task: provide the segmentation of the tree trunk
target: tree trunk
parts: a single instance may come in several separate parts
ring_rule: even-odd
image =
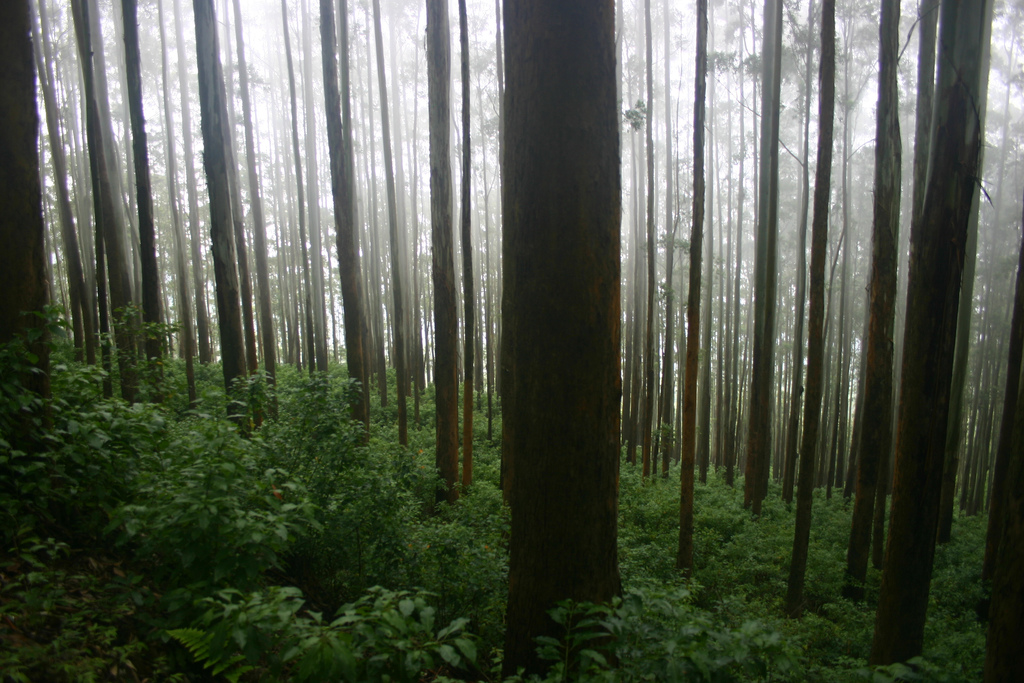
[[[745,473],[744,506],[759,516],[767,488],[771,451],[771,396],[774,366],[774,329],[777,256],[779,110],[781,79],[782,0],[765,0],[761,127],[761,152],[758,203],[758,217],[754,282],[755,324],[747,458]]]
[[[399,442],[404,446],[408,444],[406,399],[409,392],[409,379],[405,346],[403,280],[399,251],[399,232],[395,178],[392,160],[392,149],[386,80],[384,66],[383,42],[381,28],[379,0],[373,0],[374,28],[376,46],[377,66],[381,105],[380,111],[382,128],[389,224],[392,293],[394,304],[393,316],[394,354],[394,364],[396,369]]]
[[[93,322],[92,299],[87,289],[67,180],[69,176],[59,121],[59,112],[54,91],[55,78],[52,69],[53,61],[45,3],[37,0],[33,3],[38,7],[39,21],[36,21],[36,14],[30,10],[33,32],[35,39],[35,63],[45,107],[47,131],[56,187],[64,257],[66,261],[69,295],[75,345],[79,361],[84,347],[86,361],[91,365],[96,363],[95,347],[96,340]]]
[[[705,201],[704,136],[706,102],[708,10],[707,0],[697,0],[697,40],[695,64],[695,83],[693,141],[693,211],[691,227],[687,312],[686,367],[685,374],[681,463],[680,533],[676,564],[676,569],[688,574],[693,570],[693,508],[698,366],[700,345],[700,307],[703,229],[704,225]]]
[[[122,399],[130,402],[134,401],[137,388],[133,326],[132,316],[126,314],[131,302],[131,281],[124,252],[122,216],[114,198],[114,192],[108,172],[107,148],[102,135],[99,108],[94,80],[93,51],[91,39],[88,0],[73,0],[72,8],[80,57],[83,69],[90,161],[93,177],[93,192],[97,200],[97,224],[102,234],[111,306],[114,310],[115,324],[114,336],[117,349]]]
[[[200,221],[192,139],[191,109],[186,69],[177,68],[181,103],[183,139],[183,153],[189,209],[188,217],[192,266],[193,288],[196,306],[196,323],[198,339],[198,351],[200,363],[205,364],[211,362],[212,354],[206,298],[206,281],[201,254],[201,244],[199,226]],[[174,0],[174,7],[176,26],[176,51],[180,61],[185,53],[184,30],[179,0]]]
[[[815,452],[821,415],[824,350],[824,323],[825,303],[824,276],[828,246],[827,230],[830,199],[835,93],[835,0],[823,0],[822,5],[818,130],[818,144],[813,205],[809,301],[807,386],[804,404],[804,420],[797,486],[797,507],[794,542],[787,587],[786,612],[792,617],[800,616],[803,608],[803,590],[806,568],[814,485]]]
[[[444,485],[436,491],[436,501],[454,503],[457,497],[458,448],[457,317],[454,270],[450,152],[450,41],[447,0],[427,0],[427,41],[431,200],[432,280],[434,291],[434,305],[436,437],[435,465]],[[502,487],[506,498],[512,475],[508,459],[502,458]],[[510,437],[507,423],[504,429],[504,438]]]
[[[655,312],[656,267],[654,175],[653,111],[653,42],[651,24],[651,0],[644,0],[646,48],[646,104],[647,110],[645,120],[646,144],[647,190],[646,222],[647,234],[647,283],[646,328],[644,351],[644,377],[645,391],[643,395],[642,440],[642,475],[645,480],[650,474],[655,385],[654,361],[655,357]]]
[[[150,175],[148,148],[142,102],[141,62],[138,29],[137,0],[122,0],[126,65],[128,90],[127,95],[130,118],[139,225],[140,253],[142,277],[142,311],[143,323],[158,324],[162,322],[160,296],[160,277],[156,256],[156,238],[153,211],[152,187]],[[163,353],[161,333],[144,329],[146,360],[154,365],[146,370],[155,374],[152,379],[159,383]],[[158,402],[163,398],[157,384],[152,398]]]
[[[23,387],[45,399],[49,397],[49,350],[44,318],[30,313],[41,313],[47,302],[46,259],[38,145],[38,117],[30,24],[30,4],[23,0],[0,3],[0,148],[3,158],[0,168],[0,242],[5,246],[0,251],[0,287],[5,295],[0,298],[0,344],[6,344],[26,335],[26,349],[36,357],[33,365],[36,370],[21,377]],[[21,411],[13,434],[4,434],[10,448],[28,448],[39,415],[34,411]]]
[[[902,148],[898,115],[897,65],[899,40],[900,0],[883,0],[881,7],[879,62],[879,93],[876,127],[872,260],[869,295],[871,310],[867,346],[867,362],[864,370],[864,420],[871,426],[861,437],[856,492],[847,556],[845,595],[850,600],[863,600],[880,455],[889,452],[891,445],[893,378],[893,350],[892,343],[896,295]]]
[[[464,332],[463,429],[463,460],[462,487],[467,487],[472,483],[473,473],[473,392],[475,325],[475,300],[472,258],[471,218],[471,154],[468,22],[465,0],[458,0],[460,29],[462,94],[462,172],[461,195],[461,240],[463,275],[463,296],[465,323]]]
[[[340,92],[336,54],[335,26],[333,0],[320,0],[322,55],[333,205],[336,229],[336,241],[344,310],[345,346],[349,378],[360,383],[358,398],[352,404],[353,418],[363,423],[365,432],[369,433],[369,380],[363,342],[365,323],[362,302],[360,261],[355,239],[356,224],[349,74],[348,24],[348,0],[339,1],[341,69]]]
[[[974,103],[978,101],[982,66],[981,49],[990,35],[992,5],[984,0],[959,3],[943,0],[935,115],[933,123],[929,180],[921,221],[912,224],[910,270],[897,439],[896,473],[889,535],[870,660],[873,665],[904,661],[921,653],[933,560],[949,401],[958,297],[964,259],[963,246],[978,174],[981,130]]]
[[[225,389],[230,395],[235,379],[246,373],[245,349],[242,328],[235,246],[232,230],[233,220],[225,152],[225,129],[227,118],[223,80],[212,0],[193,0],[195,19],[197,60],[199,73],[201,120],[204,148],[203,158],[210,198],[210,228],[216,287],[216,298]]]
[[[235,20],[235,38],[239,77],[239,87],[242,104],[246,154],[250,211],[253,222],[253,230],[260,319],[259,328],[263,352],[264,366],[268,384],[272,387],[276,384],[277,347],[271,308],[269,271],[267,262],[266,229],[260,185],[256,165],[256,155],[250,98],[247,63],[243,35],[240,0],[232,0]]]
[[[984,680],[988,682],[1021,680],[1024,676],[1024,658],[1020,657],[1020,644],[1024,638],[1024,590],[1020,578],[1024,569],[1024,398],[1019,390],[1024,384],[1020,380],[1019,335],[1022,292],[1021,281],[1024,277],[1024,246],[1022,246],[1015,306],[1018,340],[1016,364],[1011,350],[1009,369],[1016,370],[1016,401],[1010,414],[1004,413],[999,455],[1003,461],[1001,471],[997,471],[994,481],[1004,480],[997,491],[993,493],[992,516],[999,515],[994,523],[990,522],[990,537],[994,532],[998,539],[996,543],[989,542],[986,547],[986,561],[990,552],[994,555],[992,574],[992,587]],[[1002,439],[1009,431],[1011,435],[1009,444],[1004,451]],[[1004,402],[1004,408],[1011,404],[1007,398]],[[1012,428],[1005,427],[1008,422],[1013,422]],[[1007,392],[1011,383],[1007,380]]]
[[[616,546],[620,371],[620,246],[619,115],[616,107],[614,5],[583,0],[530,0],[505,5],[507,83],[505,101],[507,143],[503,160],[504,276],[503,328],[509,357],[502,358],[506,374],[506,457],[514,459],[515,476],[512,483],[508,616],[503,673],[510,676],[523,666],[529,675],[546,669],[535,653],[535,636],[556,634],[559,628],[546,614],[561,599],[606,602],[620,591]]]
[[[181,333],[181,347],[185,362],[187,388],[190,406],[195,406],[197,399],[194,368],[195,346],[195,333],[189,294],[187,270],[185,256],[186,242],[180,213],[177,179],[177,162],[173,133],[174,128],[172,108],[170,99],[168,54],[163,15],[163,0],[158,0],[158,18],[161,48],[162,91],[164,115],[165,143],[169,202],[171,211],[174,242],[174,253],[178,290],[178,309],[183,329]]]
[[[807,49],[805,55],[804,99],[802,108],[803,138],[802,168],[800,193],[801,199],[798,234],[796,295],[796,306],[793,345],[793,372],[789,414],[783,454],[784,464],[782,497],[787,504],[791,503],[795,481],[799,438],[801,397],[804,391],[803,380],[804,352],[804,329],[806,294],[806,256],[807,228],[810,199],[809,170],[809,150],[810,104],[812,93],[812,66],[814,55],[812,36],[813,31],[815,2],[811,0],[808,5],[807,38]]]

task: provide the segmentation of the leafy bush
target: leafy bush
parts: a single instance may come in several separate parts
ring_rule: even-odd
[[[296,537],[316,526],[311,505],[302,486],[281,469],[261,468],[252,442],[241,439],[234,427],[225,421],[204,420],[170,444],[165,452],[147,454],[146,468],[139,474],[134,501],[117,508],[110,529],[121,528],[120,543],[134,542],[139,556],[149,560],[152,573],[168,587],[163,600],[169,612],[189,611],[193,601],[229,586],[251,591],[268,569],[282,567],[282,557]]]
[[[682,589],[669,593],[633,591],[607,605],[566,601],[550,612],[552,619],[566,630],[561,638],[539,637],[538,654],[554,664],[544,681],[730,681],[799,678],[796,654],[777,631],[755,621],[747,621],[737,628],[730,628],[715,622],[711,615],[691,606],[689,591]]]
[[[427,603],[427,593],[394,592],[375,587],[358,600],[339,609],[333,621],[325,622],[319,612],[303,612],[304,602],[298,589],[273,587],[265,591],[245,595],[235,589],[226,589],[202,602],[208,608],[203,619],[204,630],[187,629],[169,632],[212,668],[224,670],[239,664],[239,654],[252,665],[262,665],[278,678],[286,671],[290,680],[305,681],[342,680],[356,682],[398,681],[419,681],[423,672],[472,666],[476,658],[476,647],[472,637],[464,632],[467,619],[457,619],[438,631],[435,625],[435,612]]]

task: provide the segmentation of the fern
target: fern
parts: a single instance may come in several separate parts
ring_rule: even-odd
[[[181,628],[167,631],[170,636],[183,645],[204,668],[210,669],[213,676],[224,675],[225,679],[231,683],[237,683],[241,676],[255,667],[239,664],[246,659],[243,655],[237,654],[225,659],[216,658],[211,654],[210,647],[213,638],[212,634],[202,630],[193,628]]]

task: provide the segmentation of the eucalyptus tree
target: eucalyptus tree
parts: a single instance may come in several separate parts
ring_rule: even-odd
[[[616,103],[614,5],[583,0],[529,0],[504,4],[506,50],[505,141],[502,176],[504,282],[502,358],[505,418],[503,457],[513,460],[508,611],[503,674],[514,675],[521,666],[531,675],[547,668],[537,655],[534,637],[561,632],[546,612],[562,599],[605,602],[621,591],[616,548],[618,501],[620,362],[620,241],[619,116]]]
[[[803,609],[803,591],[809,540],[818,436],[821,418],[824,353],[825,285],[824,281],[828,246],[828,227],[831,184],[835,99],[835,0],[823,0],[821,7],[818,132],[818,143],[813,204],[809,290],[807,383],[804,404],[804,419],[797,482],[797,505],[794,541],[787,584],[786,613],[793,617],[799,616]]]
[[[247,370],[242,326],[235,244],[233,237],[233,219],[227,168],[226,145],[227,110],[213,4],[213,0],[193,0],[202,130],[204,144],[203,159],[209,194],[210,226],[223,377],[226,391],[232,391],[235,379],[245,374]]]
[[[361,272],[359,256],[355,241],[356,207],[354,192],[354,165],[352,143],[347,0],[339,2],[341,68],[339,81],[333,0],[320,0],[321,42],[332,194],[336,232],[336,241],[344,311],[345,346],[349,377],[360,382],[359,397],[352,405],[353,417],[363,423],[365,430],[369,431],[369,407],[368,378],[363,341],[365,330],[361,284]]]
[[[76,353],[80,356],[84,348],[86,362],[92,364],[96,363],[93,304],[94,300],[87,288],[68,184],[69,172],[60,125],[60,115],[55,94],[55,78],[52,67],[54,63],[45,1],[36,0],[32,3],[38,12],[30,11],[34,44],[35,64],[44,103],[47,132],[56,188],[64,258],[66,262],[70,309]]]
[[[892,343],[896,302],[901,180],[902,145],[898,114],[897,64],[898,59],[900,0],[883,0],[881,4],[878,103],[876,117],[872,259],[869,295],[871,306],[864,384],[863,419],[872,426],[861,436],[855,501],[847,557],[845,596],[855,600],[863,599],[868,560],[875,491],[879,478],[881,454],[891,450],[893,383],[893,348]]]
[[[462,485],[467,488],[472,482],[473,472],[473,387],[475,331],[475,285],[473,279],[472,241],[471,228],[471,167],[470,102],[468,21],[465,0],[458,0],[460,30],[462,97],[462,134],[461,227],[461,238],[463,277],[464,333],[463,430],[463,462]]]
[[[982,69],[981,48],[990,35],[992,3],[985,0],[958,2],[943,0],[941,6],[936,99],[926,196],[920,220],[912,223],[908,298],[899,409],[892,511],[870,661],[881,665],[906,660],[921,653],[934,553],[950,390],[959,289],[964,265],[964,252],[956,246],[964,244],[978,172],[981,122],[973,103],[978,101]]]
[[[432,278],[434,294],[434,330],[435,356],[434,369],[436,420],[435,467],[444,484],[436,492],[437,501],[454,502],[457,497],[458,445],[457,315],[454,271],[452,211],[452,187],[450,161],[450,38],[447,0],[427,0],[427,41],[430,159]],[[503,456],[501,468],[503,490],[506,496],[511,478],[508,460]],[[510,437],[506,427],[504,438]]]
[[[760,158],[754,297],[755,319],[747,458],[745,467],[744,506],[750,507],[755,515],[760,515],[762,502],[767,492],[771,450],[771,391],[774,366],[775,330],[775,304],[777,280],[779,113],[781,92],[782,0],[765,0],[764,21],[764,49],[762,55],[762,86]]]
[[[248,69],[243,32],[240,0],[233,0],[235,43],[238,63],[239,89],[242,105],[250,211],[254,239],[255,259],[260,314],[259,325],[265,371],[269,384],[273,387],[276,377],[277,346],[271,309],[270,284],[266,238],[266,228],[260,184],[256,163],[255,141]]]
[[[130,119],[137,202],[142,284],[142,309],[143,321],[148,324],[158,324],[162,321],[160,297],[160,277],[156,255],[156,236],[153,211],[152,184],[150,175],[148,146],[143,109],[141,62],[138,28],[137,0],[122,0],[125,58],[128,90],[127,96]],[[145,349],[147,360],[151,362],[156,361],[156,368],[160,367],[163,352],[160,334],[145,331]],[[155,396],[159,401],[160,395],[158,391]]]
[[[373,0],[373,17],[377,64],[378,83],[381,102],[381,124],[382,128],[390,244],[391,286],[394,305],[393,310],[392,331],[394,338],[394,362],[397,379],[397,396],[399,441],[403,446],[408,444],[407,410],[406,401],[409,391],[409,379],[404,320],[403,276],[399,254],[399,232],[395,178],[393,166],[391,134],[381,26],[380,0]]]
[[[79,53],[82,66],[84,95],[86,102],[87,131],[97,229],[98,259],[103,258],[107,269],[106,283],[109,287],[110,305],[113,309],[116,320],[114,337],[116,346],[122,399],[134,401],[137,389],[137,377],[135,368],[133,323],[128,313],[131,300],[132,285],[125,255],[123,217],[115,198],[108,160],[109,147],[103,134],[95,73],[94,59],[97,53],[93,48],[91,27],[89,0],[72,0],[72,9]],[[106,332],[106,293],[102,291],[98,293],[101,303],[101,332]],[[98,262],[97,271],[103,270]]]
[[[695,62],[695,87],[693,137],[693,206],[690,245],[689,282],[687,308],[686,370],[685,374],[681,463],[681,486],[680,531],[676,566],[678,570],[689,573],[693,565],[693,520],[694,462],[696,447],[696,414],[699,349],[702,251],[705,205],[704,133],[706,100],[708,12],[707,0],[697,0],[697,46]]]
[[[5,247],[0,252],[0,286],[5,294],[0,299],[0,343],[8,343],[25,334],[28,349],[35,357],[33,364],[37,370],[21,378],[26,388],[45,398],[49,393],[49,356],[44,319],[39,315],[48,301],[45,261],[43,212],[38,149],[38,117],[28,0],[0,3],[0,147],[4,154],[4,163],[0,165],[0,239]],[[19,438],[26,438],[38,416],[29,414],[6,436],[14,447],[24,446]]]

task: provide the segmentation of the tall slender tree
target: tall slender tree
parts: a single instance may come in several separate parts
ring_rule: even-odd
[[[355,238],[356,226],[356,205],[354,193],[354,164],[352,146],[348,37],[348,11],[347,0],[340,0],[339,7],[341,58],[340,91],[336,48],[333,0],[320,0],[322,57],[332,193],[336,232],[336,241],[344,311],[345,350],[349,377],[360,382],[359,397],[352,403],[353,417],[363,423],[365,429],[369,430],[369,412],[368,375],[363,343],[365,324],[363,310],[360,260]]]
[[[137,201],[142,279],[142,307],[143,321],[148,324],[158,324],[162,321],[160,297],[160,277],[156,255],[156,235],[153,211],[152,184],[150,176],[148,144],[143,109],[141,62],[138,29],[137,0],[121,0],[124,34],[125,59],[128,90],[127,96],[129,108]],[[161,334],[146,331],[145,336],[145,349],[147,360],[157,361],[156,368],[160,367],[159,363],[163,354]],[[153,397],[159,399],[160,395],[158,390]]]
[[[474,350],[476,335],[475,312],[476,304],[473,274],[471,210],[471,177],[472,173],[471,158],[469,56],[468,22],[466,0],[458,0],[460,31],[462,95],[462,170],[461,193],[461,237],[463,276],[464,334],[463,429],[463,462],[462,485],[467,488],[473,480],[473,398]]]
[[[259,305],[259,329],[263,355],[264,367],[268,383],[273,386],[276,380],[277,345],[271,308],[270,283],[263,202],[256,163],[255,138],[253,128],[253,115],[250,97],[249,77],[243,32],[240,0],[233,0],[235,44],[238,62],[239,90],[242,104],[250,212],[252,220]]]
[[[406,401],[409,391],[409,377],[406,352],[403,282],[403,269],[401,265],[400,254],[397,195],[392,157],[392,147],[384,57],[379,0],[373,0],[373,14],[378,80],[381,103],[381,124],[382,128],[390,244],[391,286],[394,307],[393,311],[394,363],[396,371],[399,443],[405,446],[408,442],[407,410]]]
[[[137,389],[133,325],[132,315],[126,315],[131,304],[132,285],[125,255],[123,217],[117,204],[109,170],[107,145],[103,135],[99,102],[96,93],[94,58],[88,0],[72,0],[72,8],[79,53],[82,66],[90,161],[93,183],[94,204],[96,208],[97,234],[102,241],[110,303],[117,320],[114,332],[120,378],[121,396],[128,401],[134,401]]]
[[[213,0],[193,0],[195,23],[202,133],[204,142],[203,159],[210,200],[210,230],[214,267],[217,310],[221,345],[222,369],[226,390],[231,392],[235,379],[246,373],[245,349],[242,328],[238,278],[231,203],[225,149],[227,114]]]
[[[430,157],[432,280],[434,292],[434,371],[436,414],[436,439],[435,466],[444,484],[436,493],[437,502],[454,502],[457,497],[458,443],[457,315],[454,270],[452,210],[452,189],[450,159],[450,38],[447,0],[427,0],[427,45]],[[502,458],[502,483],[505,490],[511,479],[507,459]],[[507,426],[503,437],[508,438]]]
[[[891,438],[893,387],[893,337],[897,282],[897,269],[902,150],[898,113],[897,63],[898,59],[900,0],[881,0],[879,63],[879,88],[875,142],[875,167],[871,272],[869,289],[870,315],[864,385],[863,418],[872,426],[861,435],[856,492],[847,556],[845,596],[855,600],[863,599],[870,545],[870,537],[881,453],[891,450]]]
[[[688,574],[693,568],[693,507],[698,365],[700,344],[700,310],[702,251],[705,205],[704,135],[706,102],[708,10],[707,0],[697,0],[697,40],[695,64],[695,86],[693,140],[693,206],[690,245],[689,282],[687,306],[686,370],[683,397],[683,426],[681,448],[681,487],[680,532],[676,568]]]
[[[86,361],[90,364],[96,363],[95,347],[96,343],[93,320],[93,299],[88,292],[68,185],[69,175],[54,88],[53,58],[45,2],[36,1],[32,4],[38,8],[38,12],[30,12],[34,38],[36,70],[44,102],[47,133],[54,178],[58,196],[58,208],[63,250],[66,266],[74,342],[79,355],[84,348]]]
[[[825,274],[828,246],[828,226],[831,183],[835,97],[835,0],[823,0],[821,7],[818,136],[812,223],[808,327],[808,361],[806,394],[804,402],[804,419],[797,484],[797,507],[794,542],[787,585],[786,612],[793,617],[799,616],[803,608],[803,592],[813,500],[815,453],[821,417],[824,354]]]
[[[921,653],[934,553],[960,281],[964,265],[964,244],[978,172],[980,148],[980,122],[977,111],[982,66],[981,49],[990,32],[992,3],[987,0],[963,2],[944,0],[941,4],[937,86],[927,190],[921,219],[911,225],[911,257],[896,450],[896,474],[893,489],[892,511],[870,662],[884,664],[906,660]]]
[[[771,401],[775,352],[775,311],[777,259],[779,116],[781,92],[782,0],[765,0],[764,15],[764,47],[762,55],[762,86],[760,160],[754,294],[753,368],[750,389],[750,404],[747,458],[745,467],[744,506],[750,507],[755,515],[760,515],[761,503],[766,495],[771,456]]]

